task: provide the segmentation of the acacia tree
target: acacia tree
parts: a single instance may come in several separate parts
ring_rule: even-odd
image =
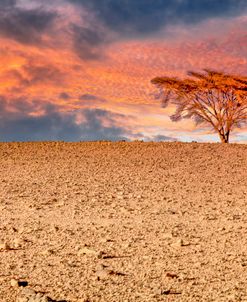
[[[159,88],[161,94],[163,107],[166,107],[169,103],[176,106],[176,110],[174,114],[170,116],[172,121],[178,121],[182,119],[191,118],[195,121],[196,125],[204,124],[211,127],[219,135],[221,142],[228,143],[230,132],[235,128],[239,128],[247,124],[247,77],[232,75],[206,69],[205,68],[203,73],[195,72],[188,72],[190,78],[180,79],[173,77],[156,77],[150,81]]]

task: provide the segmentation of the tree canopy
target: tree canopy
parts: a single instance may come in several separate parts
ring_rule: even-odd
[[[169,104],[176,105],[176,112],[170,116],[172,121],[178,121],[182,119],[191,118],[195,121],[196,125],[202,124],[210,127],[219,135],[221,142],[228,143],[230,132],[235,128],[244,127],[247,123],[247,77],[228,74],[212,70],[204,69],[203,72],[188,72],[189,78],[181,79],[174,77],[156,77],[150,81],[159,88],[162,96],[162,104],[164,108]]]

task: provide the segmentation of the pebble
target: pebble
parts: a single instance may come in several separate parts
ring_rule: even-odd
[[[109,277],[109,273],[108,271],[103,269],[100,269],[96,271],[96,274],[97,280],[104,280],[108,278]]]
[[[6,243],[0,243],[0,251],[4,251],[9,250],[11,249],[9,245]]]
[[[162,236],[164,239],[169,239],[173,238],[173,234],[171,233],[163,233]]]
[[[171,246],[175,248],[179,248],[183,246],[184,243],[182,239],[178,239],[178,240],[171,244]]]
[[[175,248],[185,247],[183,246],[188,246],[191,244],[188,242],[184,242],[183,239],[179,239],[170,245]]]
[[[20,248],[22,244],[22,240],[19,238],[15,238],[13,241],[13,247],[16,248]]]
[[[18,287],[19,285],[19,284],[18,280],[14,279],[11,279],[10,282],[11,286],[14,287]]]
[[[18,297],[17,298],[16,302],[59,302],[55,300],[53,300],[44,293],[38,292],[30,288],[23,288],[20,293]],[[67,302],[64,300],[60,300],[60,302]]]
[[[95,250],[84,247],[85,248],[80,248],[78,251],[78,255],[96,255],[98,254],[96,250],[95,252]]]
[[[43,251],[40,253],[44,256],[48,256],[51,255],[55,253],[52,249],[48,249]]]

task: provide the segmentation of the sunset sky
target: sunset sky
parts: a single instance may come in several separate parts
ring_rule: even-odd
[[[196,128],[190,120],[175,123],[169,120],[169,114],[173,112],[173,108],[161,108],[156,89],[150,82],[153,77],[165,75],[185,76],[187,71],[207,68],[247,75],[247,0],[63,0],[0,0],[0,141],[20,141],[53,140],[78,141],[85,140],[143,140],[218,141],[217,135],[204,128]],[[246,128],[235,131],[231,138],[231,142],[247,142]]]

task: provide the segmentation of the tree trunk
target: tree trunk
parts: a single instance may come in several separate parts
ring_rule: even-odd
[[[219,136],[220,136],[221,143],[229,143],[229,136],[230,132],[229,131],[226,133],[219,132]]]

